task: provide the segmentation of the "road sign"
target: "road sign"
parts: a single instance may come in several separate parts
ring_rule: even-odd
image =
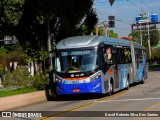
[[[140,16],[139,23],[144,23],[149,22],[149,13],[144,13],[140,14]]]
[[[109,0],[111,6],[112,6],[115,0]]]

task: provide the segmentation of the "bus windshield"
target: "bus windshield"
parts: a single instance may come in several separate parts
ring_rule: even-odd
[[[68,73],[85,72],[92,71],[97,68],[99,67],[98,61],[97,52],[96,50],[78,50],[74,51],[60,51],[56,52],[56,55],[55,68],[57,72]]]

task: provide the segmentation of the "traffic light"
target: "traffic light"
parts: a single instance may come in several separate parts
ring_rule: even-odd
[[[108,19],[109,28],[115,28],[115,16],[109,16]]]

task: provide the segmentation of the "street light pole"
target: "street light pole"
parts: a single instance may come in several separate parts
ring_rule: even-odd
[[[151,51],[150,38],[149,26],[149,22],[148,24],[148,43],[149,55],[149,62],[151,58]]]

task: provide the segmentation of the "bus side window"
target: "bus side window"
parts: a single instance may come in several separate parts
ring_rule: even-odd
[[[137,64],[137,68],[139,68],[139,58],[138,51],[139,50],[135,49],[135,61]]]
[[[117,48],[117,57],[118,59],[117,60],[118,64],[124,64],[125,60],[124,52],[122,48]]]
[[[103,50],[103,61],[108,64],[113,64],[113,57],[112,50],[112,46],[105,46]]]
[[[139,63],[142,63],[144,57],[143,52],[142,50],[138,50],[138,57]]]
[[[131,52],[130,48],[124,48],[124,53],[125,59],[125,63],[132,63],[131,56]]]

